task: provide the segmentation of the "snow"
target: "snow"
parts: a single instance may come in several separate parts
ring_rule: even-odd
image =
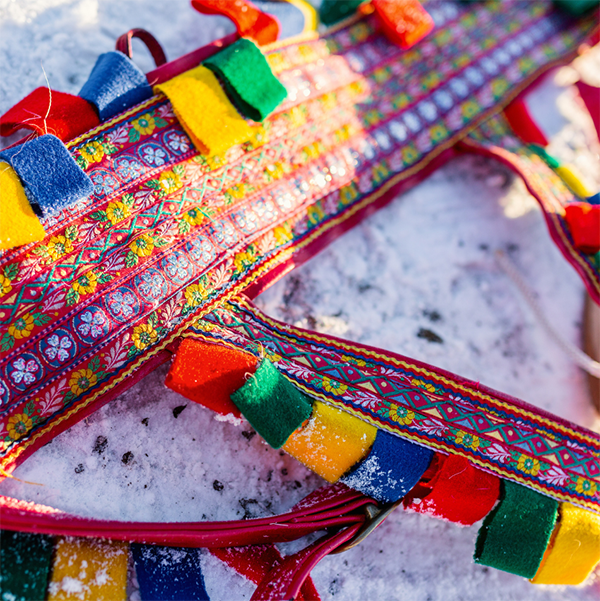
[[[468,377],[544,408],[598,432],[600,424],[592,409],[585,376],[543,331],[514,286],[494,260],[494,250],[503,249],[532,288],[546,316],[565,339],[580,343],[584,287],[551,241],[539,209],[522,184],[502,166],[475,156],[455,160],[331,245],[317,257],[291,273],[256,300],[260,308],[277,319],[401,353]],[[42,487],[7,479],[0,484],[0,493],[82,515],[121,520],[223,520],[283,513],[324,482],[293,459],[263,443],[245,421],[215,419],[210,412],[167,389],[163,383],[167,367],[161,368],[116,400],[54,440],[25,462],[13,475]],[[232,30],[226,19],[198,15],[185,0],[139,0],[0,0],[1,113],[47,79],[52,88],[77,94],[99,53],[112,49],[117,36],[133,27],[145,27],[158,37],[171,60]],[[522,578],[473,564],[472,557],[478,525],[465,528],[399,509],[358,548],[324,559],[312,574],[322,599],[349,600],[361,599],[462,600],[596,600],[600,592],[599,573],[579,588],[534,586]],[[590,134],[589,117],[579,108],[572,86],[573,70],[566,69],[550,76],[529,98],[530,108],[552,138],[551,153],[576,164],[593,190],[600,188],[599,146]],[[200,555],[211,600],[249,599],[255,587],[204,550]],[[144,71],[153,68],[148,53],[134,40],[134,58]],[[130,599],[139,599],[134,580],[130,578]],[[302,545],[280,545],[284,553]],[[186,405],[176,418],[172,410]]]

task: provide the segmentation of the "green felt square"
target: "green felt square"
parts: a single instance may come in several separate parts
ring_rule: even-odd
[[[295,387],[283,376],[271,362],[265,359],[259,365],[254,375],[239,389],[232,394],[231,398],[243,415],[263,438],[274,448],[279,448],[284,445],[292,433],[300,427],[312,414],[312,406],[311,399]]]
[[[591,10],[600,6],[599,0],[554,0],[554,4],[559,8],[572,15],[576,16],[580,16]]]
[[[266,59],[256,45],[248,39],[242,38],[205,61],[203,65],[213,71],[220,80],[232,102],[244,116],[255,121],[263,121],[287,97],[287,91],[272,72]]]
[[[319,8],[319,18],[322,23],[328,26],[332,25],[354,14],[360,5],[365,0],[323,0]]]
[[[37,534],[16,532],[3,530],[0,534],[0,598],[15,601],[39,601],[45,599],[53,551],[53,537]]]
[[[502,479],[500,502],[485,519],[477,537],[474,560],[478,563],[529,578],[536,574],[553,531],[557,516],[558,502],[521,485]]]

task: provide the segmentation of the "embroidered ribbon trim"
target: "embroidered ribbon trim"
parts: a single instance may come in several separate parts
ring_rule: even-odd
[[[565,501],[600,513],[600,439],[593,433],[478,384],[404,357],[282,324],[264,315],[247,300],[241,299],[227,303],[195,323],[186,335],[235,347],[260,357],[265,356],[276,365],[283,374],[307,394],[340,408],[376,426],[433,449],[465,457],[474,464],[501,477],[529,487],[559,501]]]

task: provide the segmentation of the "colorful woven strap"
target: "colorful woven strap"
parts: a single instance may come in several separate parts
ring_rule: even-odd
[[[199,155],[165,97],[155,96],[67,145],[73,157],[93,183],[93,195],[61,213],[61,219],[42,221],[47,235],[41,243],[3,253],[0,262],[2,280],[0,349],[2,414],[0,442],[3,469],[8,470],[67,427],[165,358],[163,353],[197,317],[212,310],[225,299],[244,291],[252,296],[379,206],[453,156],[455,142],[530,85],[543,71],[570,57],[596,26],[592,17],[575,22],[561,17],[546,4],[485,3],[473,13],[468,5],[427,5],[437,30],[407,52],[388,42],[374,17],[360,17],[318,39],[292,43],[266,51],[268,64],[289,93],[285,102],[265,121],[261,133],[218,156]],[[572,248],[571,239],[564,237],[573,262],[590,266],[580,270],[593,290],[598,270]]]
[[[600,513],[600,439],[594,433],[473,382],[402,356],[308,331],[278,322],[266,316],[247,300],[240,299],[230,302],[195,323],[184,335],[208,342],[213,342],[259,356],[264,355],[300,390],[309,395],[379,428],[438,451],[467,458],[471,464],[560,501],[565,501]]]

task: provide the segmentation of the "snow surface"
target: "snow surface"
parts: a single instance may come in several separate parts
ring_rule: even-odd
[[[261,308],[278,319],[408,355],[489,385],[600,432],[600,424],[591,407],[585,376],[543,331],[514,286],[493,260],[494,249],[504,249],[534,290],[544,311],[563,337],[578,345],[580,340],[584,287],[550,239],[539,209],[520,182],[502,166],[476,157],[465,157],[452,162],[353,230],[256,299]],[[212,414],[164,387],[165,366],[116,400],[42,448],[15,472],[14,476],[43,485],[39,487],[7,479],[0,484],[0,493],[49,505],[81,515],[126,520],[220,520],[269,515],[285,511],[324,482],[290,457],[265,445],[245,422],[238,426],[214,419]],[[196,14],[185,0],[0,0],[0,109],[2,113],[47,78],[52,88],[77,94],[99,54],[112,49],[117,36],[135,26],[154,32],[172,59],[232,30],[227,20]],[[503,600],[597,600],[600,594],[600,574],[594,574],[584,586],[576,588],[535,586],[519,577],[477,565],[471,560],[478,525],[466,528],[398,509],[365,543],[343,554],[326,558],[312,573],[322,599],[349,600],[409,599],[414,601]],[[530,107],[552,139],[551,152],[577,164],[592,189],[600,188],[599,147],[587,116],[576,103],[572,69],[563,69],[530,94]],[[204,550],[201,554],[207,589],[212,601],[249,599],[255,587]],[[144,71],[153,68],[149,54],[134,40],[134,58]],[[133,574],[129,586],[130,599],[139,599]],[[281,545],[283,553],[298,550],[304,543]],[[598,56],[587,71],[600,73]],[[173,409],[186,406],[176,417]]]

